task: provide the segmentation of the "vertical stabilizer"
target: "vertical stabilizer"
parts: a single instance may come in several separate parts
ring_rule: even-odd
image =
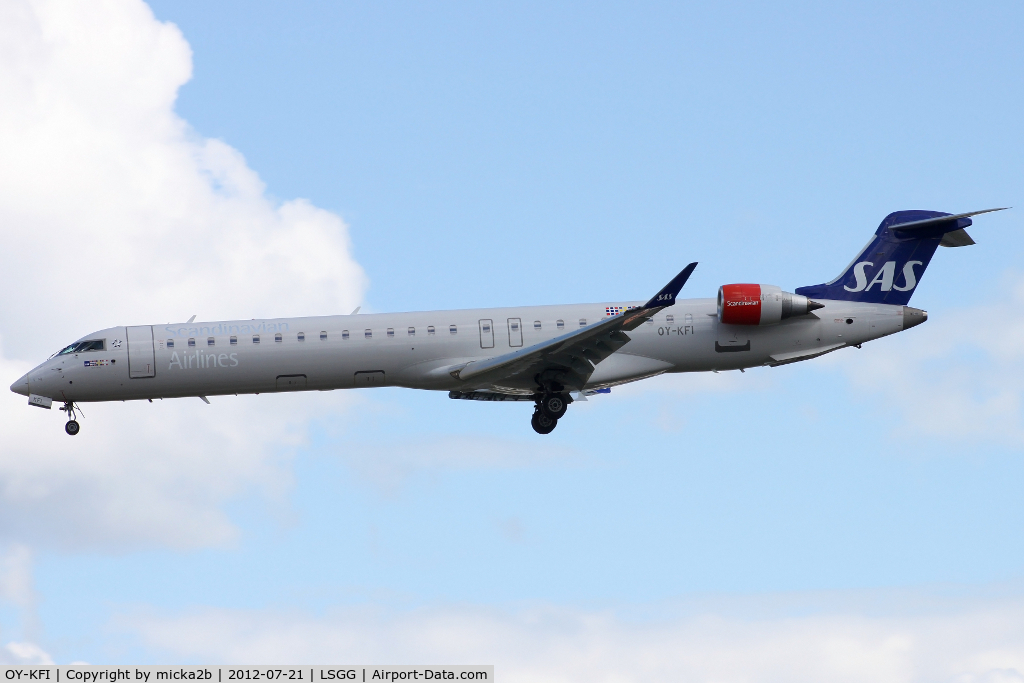
[[[824,284],[797,288],[795,293],[811,298],[905,305],[909,302],[938,246],[967,246],[975,243],[964,230],[973,224],[970,216],[1001,209],[990,210],[954,215],[940,212],[917,210],[893,212],[882,221],[870,242],[838,277]]]

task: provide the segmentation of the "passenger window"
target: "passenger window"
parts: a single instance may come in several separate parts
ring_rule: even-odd
[[[371,339],[372,337],[372,330],[370,329],[366,329],[364,333],[365,338],[367,339]]]
[[[387,334],[388,338],[394,338],[394,329],[392,328],[387,328]]]
[[[450,334],[454,335],[457,334],[457,326],[453,324],[454,325],[450,325]]]
[[[518,332],[519,330],[519,322],[513,321],[511,324],[511,328],[514,332]]]
[[[581,318],[579,321],[579,326],[581,327],[585,327],[587,324],[587,322],[585,318]]]
[[[347,330],[343,330],[342,332],[342,336],[343,340],[345,340],[349,339],[349,331]],[[320,338],[325,338],[325,335]]]
[[[304,332],[299,332],[297,335],[297,339],[300,343],[305,341],[305,336]]]
[[[408,335],[411,336],[415,336],[415,327],[409,327],[408,330]]]
[[[254,334],[252,340],[254,344],[259,344],[260,342],[260,335],[256,334]]]
[[[188,341],[188,346],[191,347],[195,347],[195,339],[193,338],[189,338]]]
[[[669,325],[674,323],[674,315],[670,314],[669,313],[666,317],[666,321]]]
[[[557,320],[556,322],[556,326],[558,330],[563,330],[564,328],[564,321],[562,320]]]
[[[232,335],[231,337],[230,335],[229,341],[230,345],[237,345],[238,341],[237,340],[237,336]]]
[[[434,326],[429,326],[428,325],[427,330],[428,335],[433,335],[435,334],[435,330]]]
[[[326,341],[327,339],[327,332],[325,331],[321,331],[320,334],[320,340],[322,341]]]
[[[690,325],[693,323],[693,319],[692,314],[686,313],[684,319],[685,324]]]
[[[542,329],[542,325],[541,321],[537,320],[538,321],[534,321],[534,329],[538,331]]]
[[[275,336],[275,342],[279,342],[278,343],[283,341],[283,335],[280,333],[276,333]]]
[[[166,343],[166,347],[169,348],[174,348],[174,340],[172,339],[168,339]]]
[[[215,338],[213,337],[208,337],[208,346],[214,346],[215,344]]]

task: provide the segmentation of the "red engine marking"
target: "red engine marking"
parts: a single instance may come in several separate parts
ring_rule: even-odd
[[[761,288],[759,284],[733,284],[722,286],[723,299],[722,322],[727,324],[758,325],[761,317]]]

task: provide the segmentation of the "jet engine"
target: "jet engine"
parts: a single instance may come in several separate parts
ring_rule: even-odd
[[[824,307],[824,305],[811,300],[804,296],[782,291],[780,287],[772,285],[750,284],[728,284],[720,287],[718,293],[718,319],[720,323],[740,325],[774,325],[787,318],[804,315],[810,312]]]

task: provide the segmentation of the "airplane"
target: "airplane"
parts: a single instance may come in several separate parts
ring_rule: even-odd
[[[956,214],[918,210],[893,212],[883,220],[868,243],[835,280],[786,292],[771,284],[728,284],[720,287],[716,299],[676,299],[698,263],[690,263],[650,300],[524,307],[371,314],[273,319],[200,322],[112,327],[94,332],[63,348],[10,386],[33,406],[49,409],[56,400],[67,415],[66,434],[77,435],[80,430],[76,409],[83,402],[198,397],[209,404],[208,396],[392,386],[448,392],[450,399],[534,403],[531,425],[538,434],[550,434],[573,401],[584,401],[615,386],[668,373],[741,370],[803,361],[909,329],[928,320],[927,312],[907,305],[937,248],[975,245],[966,231],[975,216],[1002,208]]]

